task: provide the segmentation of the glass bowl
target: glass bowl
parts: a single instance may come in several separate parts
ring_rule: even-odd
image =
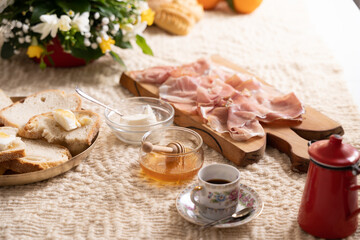
[[[139,159],[142,170],[147,176],[153,179],[166,182],[179,182],[192,179],[197,173],[202,166],[204,161],[204,156],[202,146],[203,141],[200,135],[191,129],[173,126],[171,127],[166,127],[160,128],[147,132],[143,137],[142,142],[142,146],[140,150],[140,159]],[[166,146],[172,142],[179,142],[185,147],[186,151],[185,153],[147,152],[143,151],[143,144],[149,142],[154,145]]]
[[[128,116],[141,113],[146,105],[150,106],[156,118],[157,122],[155,123],[143,125],[130,125],[121,123],[121,117],[109,108],[105,108],[105,116],[106,122],[118,139],[124,142],[131,144],[140,144],[144,134],[149,131],[160,127],[169,126],[173,124],[174,114],[174,108],[168,103],[160,99],[148,97],[133,97],[131,98],[123,99],[112,106],[113,108],[117,110],[125,116]]]

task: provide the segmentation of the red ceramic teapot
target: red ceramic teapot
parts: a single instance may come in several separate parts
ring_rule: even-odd
[[[356,230],[358,223],[358,215],[360,211],[358,207],[358,195],[357,191],[360,187],[357,183],[357,179],[356,175],[360,173],[359,162],[360,154],[355,148],[348,144],[342,143],[342,137],[338,135],[332,135],[329,140],[323,140],[315,142],[310,145],[308,150],[310,157],[310,161],[305,188],[303,194],[298,216],[298,223],[303,230],[317,237],[326,238],[343,238],[353,234]]]

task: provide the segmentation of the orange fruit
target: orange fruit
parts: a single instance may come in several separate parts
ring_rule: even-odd
[[[262,2],[262,0],[227,0],[229,7],[236,11],[236,12],[241,13],[247,14],[253,12]]]
[[[203,6],[204,10],[209,10],[215,8],[216,6],[220,1],[221,0],[197,0],[198,3]]]

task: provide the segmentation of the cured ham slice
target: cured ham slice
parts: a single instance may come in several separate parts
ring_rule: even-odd
[[[281,119],[288,120],[299,120],[299,118],[304,112],[304,108],[301,102],[293,92],[289,94],[277,97],[274,98],[270,100],[270,105],[271,105],[270,109],[273,110],[269,112],[264,119],[261,119],[262,122],[270,122]]]
[[[157,84],[161,84],[167,80],[170,76],[170,73],[176,68],[169,66],[156,66],[158,67],[154,67],[144,70],[135,71],[129,72],[131,78],[135,79],[137,81],[146,83]]]
[[[224,83],[224,82],[209,76],[198,77],[190,76],[183,76],[177,78],[171,77],[164,83],[159,87],[159,92],[160,98],[175,104],[177,108],[190,114],[192,114],[199,108],[210,107],[207,111],[212,110],[214,106],[218,106],[226,98],[230,98],[236,91],[229,85]]]
[[[304,108],[301,102],[294,93],[284,94],[274,88],[259,81],[253,76],[248,74],[238,73],[224,67],[216,65],[205,59],[201,59],[196,62],[176,67],[169,67],[163,66],[150,68],[146,70],[130,72],[130,76],[140,82],[160,84],[159,91],[159,97],[171,103],[178,109],[189,114],[197,114],[214,130],[221,133],[229,133],[234,140],[243,141],[256,136],[264,137],[265,133],[260,122],[265,122],[267,123],[282,119],[299,121],[304,112]]]
[[[239,141],[243,141],[256,136],[260,136],[261,137],[266,135],[263,128],[259,122],[256,118],[256,114],[251,112],[241,111],[241,108],[237,105],[232,105],[228,110],[228,118],[227,125],[229,130],[230,136],[234,139]]]
[[[177,108],[190,114],[196,114],[197,104],[196,100],[197,100],[198,83],[196,78],[191,76],[183,76],[177,78],[171,77],[163,84],[159,88],[160,98],[172,103]]]
[[[210,73],[211,61],[204,59],[200,59],[194,63],[183,65],[179,67],[167,66],[157,66],[153,67],[143,70],[133,71],[129,72],[131,78],[132,78],[139,82],[155,84],[161,84],[165,82],[168,78],[173,77],[191,76],[196,77],[203,75],[207,75]],[[224,75],[223,71],[217,71],[220,72]]]
[[[209,75],[211,66],[211,62],[209,60],[205,59],[199,59],[199,60],[193,63],[183,65],[179,67],[177,67],[170,73],[172,77],[180,77],[185,75],[190,76],[192,76],[197,77],[195,76]]]
[[[235,140],[239,141],[243,141],[256,136],[260,136],[261,137],[265,135],[264,130],[259,122],[256,118],[256,114],[249,112],[241,111],[239,106],[235,105],[230,106],[232,107],[218,107],[208,114],[208,123],[211,128],[218,132],[222,133],[229,132],[230,136]]]

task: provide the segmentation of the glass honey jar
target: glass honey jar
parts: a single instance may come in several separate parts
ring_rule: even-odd
[[[151,178],[159,181],[170,182],[180,182],[192,179],[197,173],[202,166],[204,161],[204,158],[202,146],[203,141],[200,135],[193,130],[181,127],[171,126],[173,127],[163,127],[147,132],[142,139],[142,146],[140,152],[140,165],[144,173]],[[161,151],[145,151],[144,149],[145,144],[150,144],[154,146],[170,146],[174,143],[181,145],[182,151],[167,152]]]

